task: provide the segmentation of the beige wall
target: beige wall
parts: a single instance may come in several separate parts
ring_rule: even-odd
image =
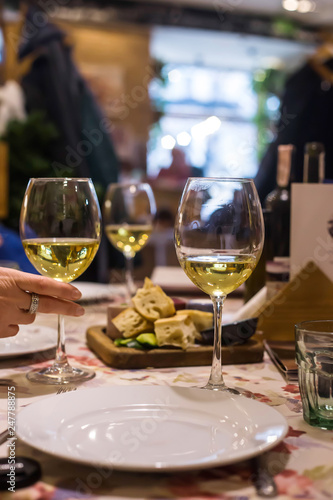
[[[103,108],[115,127],[113,133],[114,139],[118,152],[123,159],[137,164],[132,166],[145,168],[145,159],[149,128],[152,122],[152,115],[147,86],[152,74],[149,53],[149,30],[144,28],[130,27],[119,29],[97,29],[74,25],[61,25],[69,35],[74,48],[74,57],[81,70],[88,80]]]
[[[20,37],[21,23],[17,22],[12,22],[4,24],[5,48],[5,80],[11,80],[9,79],[19,80],[22,75],[27,71],[31,63],[31,59],[29,58],[23,63],[18,63],[17,58],[17,50],[18,42]]]

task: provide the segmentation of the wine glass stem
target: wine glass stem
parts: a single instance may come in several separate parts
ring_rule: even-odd
[[[133,269],[134,259],[133,257],[125,256],[125,275],[127,288],[129,293],[130,297],[134,296],[136,292],[136,287],[133,278]]]
[[[222,337],[222,313],[224,301],[226,296],[217,297],[211,296],[213,304],[214,312],[214,340],[213,355],[212,366],[210,376],[208,381],[207,386],[212,389],[219,390],[226,388],[223,378],[222,369],[222,351],[221,347]]]
[[[53,366],[56,367],[63,368],[64,366],[68,366],[68,362],[66,353],[65,348],[65,336],[64,319],[63,315],[58,315],[58,336],[57,343],[56,356],[55,361]]]

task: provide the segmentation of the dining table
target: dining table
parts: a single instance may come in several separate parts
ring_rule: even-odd
[[[3,490],[0,494],[0,498],[17,500],[114,499],[209,499],[242,500],[260,498],[254,481],[255,472],[252,460],[248,459],[226,465],[165,472],[125,470],[89,465],[89,456],[85,464],[60,458],[51,453],[43,451],[16,439],[16,457],[26,457],[35,459],[41,466],[41,476],[35,484],[13,491]],[[77,385],[45,385],[31,382],[25,377],[29,370],[43,367],[51,363],[54,349],[39,352],[38,348],[33,352],[12,356],[0,352],[0,433],[8,427],[8,397],[9,387],[15,394],[15,411],[17,415],[26,407],[51,396],[63,394],[73,391],[87,391],[94,388],[136,386],[139,390],[142,386],[201,387],[207,382],[211,366],[197,366],[133,369],[118,369],[108,366],[91,351],[86,343],[86,328],[96,325],[107,325],[107,306],[124,302],[125,292],[123,285],[114,284],[110,285],[85,283],[82,303],[86,311],[84,316],[78,318],[66,317],[66,349],[70,363],[92,368],[96,374],[93,379]],[[288,426],[287,434],[277,445],[265,452],[264,463],[269,474],[274,478],[279,499],[323,499],[333,498],[333,432],[310,426],[303,420],[301,399],[297,382],[286,382],[265,352],[262,362],[246,364],[230,364],[223,367],[224,378],[227,385],[246,391],[247,395],[255,400],[273,408],[286,419]],[[44,328],[53,329],[56,339],[57,319],[54,315],[38,314],[35,323],[37,344],[39,332]],[[242,305],[242,297],[227,298],[225,305],[226,318],[231,319],[233,315]],[[8,456],[8,440],[0,446],[0,457]]]

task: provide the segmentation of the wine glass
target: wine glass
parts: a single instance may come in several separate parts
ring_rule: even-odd
[[[105,232],[110,242],[118,251],[122,252],[125,258],[125,276],[128,292],[130,297],[134,295],[136,291],[136,287],[133,278],[133,260],[137,252],[141,250],[147,243],[153,229],[153,221],[156,211],[155,198],[152,190],[149,184],[145,183],[115,183],[109,185],[105,198],[103,213]]]
[[[261,255],[264,239],[263,218],[259,198],[253,181],[248,179],[220,178],[189,178],[185,186],[179,205],[175,226],[175,243],[177,256],[181,266],[191,281],[212,299],[214,312],[214,342],[212,366],[209,380],[205,388],[240,393],[236,390],[228,388],[224,382],[222,372],[221,339],[222,329],[222,310],[224,301],[227,295],[241,285],[252,273]]]
[[[25,252],[30,261],[41,274],[62,282],[70,282],[79,277],[88,267],[92,261],[99,247],[101,218],[99,205],[93,184],[90,179],[78,178],[36,178],[30,180],[27,187],[22,205],[20,221],[20,235]],[[47,384],[63,384],[87,380],[96,375],[93,371],[70,366],[68,362],[65,349],[65,341],[64,320],[63,315],[58,315],[58,338],[55,361],[51,367],[29,372],[27,376],[29,380]]]

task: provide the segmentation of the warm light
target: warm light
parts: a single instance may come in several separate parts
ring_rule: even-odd
[[[170,135],[165,135],[161,140],[161,144],[164,149],[173,149],[176,143],[176,140]]]
[[[299,2],[297,1],[299,0],[283,0],[282,4],[284,9],[290,11],[297,11]]]
[[[313,12],[315,9],[315,3],[310,0],[299,0],[298,8],[298,12],[303,13]]]
[[[181,146],[185,146],[189,145],[192,139],[190,134],[187,132],[182,132],[177,135],[177,143]]]
[[[254,75],[254,80],[258,82],[263,82],[266,78],[266,73],[265,71],[260,69],[261,70],[257,70]]]
[[[282,59],[278,57],[271,56],[268,56],[261,58],[260,61],[261,66],[266,68],[279,70],[280,69],[284,67],[284,63]],[[266,74],[264,78],[265,80],[266,76]]]
[[[179,81],[181,77],[181,74],[179,70],[175,69],[170,71],[169,70],[168,77],[169,81],[174,83]]]
[[[282,4],[284,9],[292,12],[306,13],[313,12],[316,8],[316,4],[314,0],[282,0]]]

